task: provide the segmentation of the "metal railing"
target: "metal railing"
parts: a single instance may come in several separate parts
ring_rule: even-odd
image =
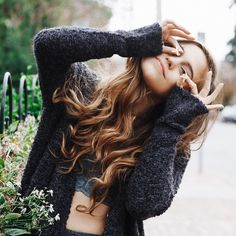
[[[4,131],[5,128],[6,130],[13,121],[13,109],[15,105],[14,103],[13,105],[13,94],[12,77],[10,73],[11,72],[6,72],[3,79],[2,86],[2,97],[1,101],[0,118],[0,133],[1,135]],[[19,95],[18,104],[18,113],[19,114],[15,115],[14,119],[19,121],[20,122],[24,120],[28,114],[30,114],[28,110],[28,106],[29,92],[27,88],[27,77],[23,74],[20,79],[18,94]],[[31,102],[33,102],[35,97],[35,88],[38,82],[38,75],[34,75],[32,80],[31,91]],[[8,100],[8,115],[5,115],[5,111],[7,103],[6,99],[8,95],[9,99]]]

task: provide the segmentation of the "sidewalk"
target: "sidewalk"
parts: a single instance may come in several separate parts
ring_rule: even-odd
[[[188,165],[178,192],[174,199],[170,208],[160,216],[154,217],[144,221],[144,228],[147,236],[236,236],[236,187],[229,183],[224,176],[216,174],[209,169],[205,168],[203,173],[199,174],[197,171],[197,156],[193,156]]]

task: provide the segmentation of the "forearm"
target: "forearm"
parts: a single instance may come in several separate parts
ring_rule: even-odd
[[[159,124],[157,122],[150,137],[148,142],[140,156],[139,161],[127,183],[126,190],[126,205],[130,213],[135,216],[144,220],[150,217],[162,214],[170,205],[180,180],[179,176],[181,176],[185,169],[186,165],[175,169],[176,151],[176,145],[182,133],[164,124]]]
[[[154,23],[154,24],[128,31],[123,30],[111,31],[102,30],[98,28],[89,28],[73,26],[54,27],[48,29],[44,29],[35,35],[33,42],[34,42],[34,51],[37,59],[48,64],[49,62],[55,65],[60,65],[62,66],[69,65],[75,62],[101,58],[110,57],[114,54],[126,57],[137,56],[144,56],[160,54],[162,49],[162,42],[161,38],[162,34],[161,28],[158,23]]]
[[[188,92],[178,87],[175,87],[166,102],[166,109],[163,115],[156,120],[153,130],[140,156],[136,167],[125,185],[126,202],[126,206],[129,212],[135,217],[145,220],[145,219],[159,215],[165,212],[171,204],[179,186],[184,172],[188,162],[184,157],[184,153],[176,151],[176,145],[185,131],[187,126],[191,123],[192,119],[198,115],[208,112],[208,110],[202,102]]]
[[[33,40],[33,45],[38,71],[43,100],[45,104],[50,104],[53,91],[58,87],[63,85],[67,72],[75,74],[75,78],[79,76],[80,71],[84,72],[84,66],[81,62],[91,59],[96,59],[109,57],[115,54],[126,57],[137,56],[145,56],[157,54],[160,54],[162,49],[162,42],[161,38],[162,34],[161,28],[157,22],[156,23],[133,30],[127,31],[122,30],[112,31],[106,31],[96,28],[85,28],[74,26],[55,27],[42,30],[36,34]],[[77,62],[77,69],[73,72],[69,71],[71,64]]]

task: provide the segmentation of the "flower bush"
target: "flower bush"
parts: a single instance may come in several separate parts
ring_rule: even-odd
[[[41,189],[35,189],[27,196],[21,197],[19,193],[20,187],[20,182],[30,149],[33,140],[36,133],[38,121],[40,118],[40,114],[37,120],[32,116],[28,115],[24,122],[19,123],[18,121],[13,122],[9,127],[4,134],[0,134],[1,145],[0,146],[0,236],[27,235],[40,235],[42,229],[52,224],[57,220],[60,220],[60,215],[54,212],[53,205],[47,201],[48,196],[53,196],[53,191],[47,188]]]

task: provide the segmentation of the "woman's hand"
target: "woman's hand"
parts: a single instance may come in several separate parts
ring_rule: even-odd
[[[221,104],[207,105],[209,104],[213,101],[214,101],[216,97],[217,97],[224,85],[224,83],[219,83],[216,88],[212,93],[212,94],[208,96],[209,92],[210,92],[210,88],[212,76],[212,71],[209,71],[207,75],[207,78],[201,91],[199,93],[198,90],[197,85],[191,80],[187,74],[185,74],[181,76],[182,82],[182,84],[185,80],[188,84],[190,89],[191,94],[201,100],[206,106],[208,110],[217,109],[222,109],[225,107]],[[178,85],[178,86],[183,88],[183,84]]]
[[[171,54],[175,54],[178,56],[181,54],[179,53],[183,53],[183,49],[180,46],[178,42],[173,36],[177,36],[188,40],[192,40],[196,39],[192,36],[188,34],[190,34],[190,32],[182,26],[178,24],[172,20],[166,20],[162,23],[161,28],[162,26],[162,39],[164,43],[168,43],[174,46],[172,47],[163,45],[163,50],[161,50],[165,53]]]

